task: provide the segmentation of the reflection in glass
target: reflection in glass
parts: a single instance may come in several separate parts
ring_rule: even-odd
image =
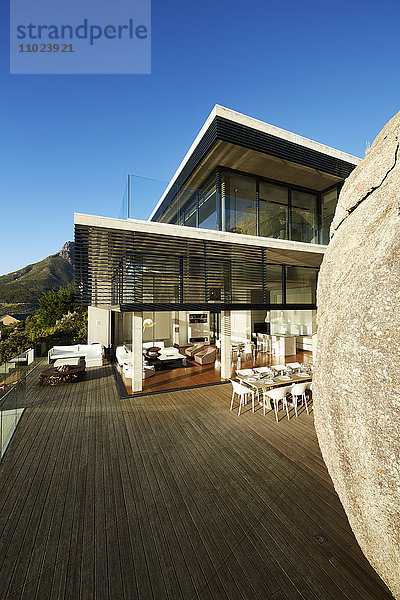
[[[317,209],[317,199],[316,195],[293,190],[292,195],[292,240],[311,243],[317,243],[317,232],[318,228]]]
[[[286,303],[291,304],[308,304],[316,302],[316,290],[318,269],[303,267],[286,266]]]
[[[259,218],[260,230],[260,236],[282,239],[288,239],[288,191],[286,187],[268,183],[261,180],[259,185],[260,207],[260,214]]]
[[[202,190],[199,191],[199,227],[205,229],[217,230],[216,198],[216,188],[215,177],[209,179]]]
[[[184,226],[197,227],[197,200],[195,194],[185,205],[182,212],[182,218]]]
[[[282,266],[280,265],[266,264],[266,278],[265,287],[267,292],[266,296],[266,302],[273,304],[278,304],[282,303]]]
[[[336,188],[322,194],[322,232],[321,243],[327,245],[329,242],[329,236],[330,226],[334,216],[336,208],[338,196],[338,192]]]
[[[225,230],[231,232],[250,235],[256,235],[256,179],[239,175],[235,175],[224,173],[225,193]]]

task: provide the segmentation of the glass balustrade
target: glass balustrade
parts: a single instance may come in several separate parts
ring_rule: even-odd
[[[0,455],[3,456],[25,408],[26,384],[26,378],[29,373],[36,365],[35,354],[32,348],[6,362],[0,365]]]

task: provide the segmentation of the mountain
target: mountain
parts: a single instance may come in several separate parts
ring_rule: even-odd
[[[74,275],[75,249],[74,242],[66,242],[59,252],[40,261],[29,265],[19,270],[0,277],[0,315],[14,313],[33,313],[39,306],[38,301],[42,293],[53,289],[56,290],[74,281]]]

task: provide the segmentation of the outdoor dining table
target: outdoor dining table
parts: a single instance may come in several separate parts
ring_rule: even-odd
[[[259,400],[260,402],[260,391],[263,392],[272,388],[290,385],[297,383],[312,381],[312,374],[303,372],[305,374],[295,373],[289,376],[281,376],[269,377],[267,374],[260,377],[256,375],[238,376],[240,381],[256,391]]]

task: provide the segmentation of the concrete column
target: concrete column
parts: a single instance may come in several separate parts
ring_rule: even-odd
[[[97,307],[89,306],[88,309],[88,335],[87,342],[88,344],[99,343],[108,349],[111,345],[111,311]]]
[[[225,379],[229,379],[231,376],[232,367],[231,364],[231,315],[230,311],[221,311],[221,378]]]
[[[176,345],[180,346],[180,335],[179,316],[179,312],[175,310],[172,314],[172,338],[173,344],[178,344]]]
[[[143,316],[142,312],[134,312],[132,315],[132,390],[135,392],[142,391],[143,387],[143,355],[142,351],[143,333]]]

